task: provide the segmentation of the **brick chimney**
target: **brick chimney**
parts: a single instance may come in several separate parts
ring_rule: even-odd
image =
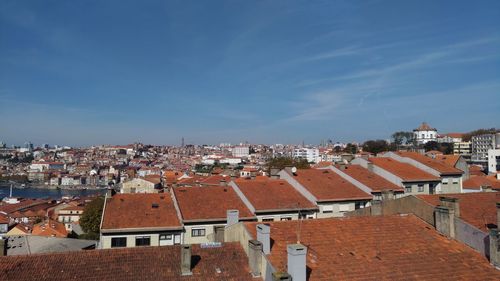
[[[458,198],[448,197],[441,196],[440,198],[439,196],[440,204],[440,205],[454,210],[455,217],[459,218],[460,216],[460,207],[459,200]]]
[[[256,240],[249,240],[248,249],[248,254],[249,266],[251,271],[252,277],[259,277],[261,274],[262,252],[262,244],[260,241]]]
[[[191,266],[191,255],[192,257],[191,245],[181,245],[181,275],[183,276],[192,275]]]
[[[301,244],[288,244],[287,247],[288,260],[287,264],[287,268],[288,272],[292,278],[293,281],[306,281],[307,270],[306,263],[307,247]]]
[[[268,255],[270,252],[270,226],[268,225],[262,224],[258,224],[256,225],[257,233],[257,240],[262,243],[262,250],[265,255]]]
[[[233,225],[238,223],[239,221],[239,211],[237,210],[227,210],[227,226],[225,227],[229,227]]]

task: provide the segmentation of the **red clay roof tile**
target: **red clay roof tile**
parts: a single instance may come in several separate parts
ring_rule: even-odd
[[[387,157],[373,157],[368,160],[375,165],[399,177],[404,181],[439,181],[440,178],[426,172],[406,163],[403,163]]]
[[[257,211],[275,210],[306,209],[316,208],[315,205],[304,197],[289,184],[284,180],[271,179],[263,180],[251,180],[239,180],[235,182],[238,187],[247,198]]]
[[[181,276],[180,265],[180,246],[144,247],[102,250],[94,250],[73,252],[0,257],[0,280],[17,280],[21,281],[36,280],[50,281],[81,280],[144,280],[148,281],[171,280],[183,280],[187,281],[202,280],[210,281],[215,280],[262,280],[252,278],[249,272],[248,262],[245,253],[238,243],[226,243],[220,248],[202,248],[196,244],[192,246],[193,267],[191,276]]]
[[[300,229],[300,237],[296,234],[299,230],[297,222],[270,222],[270,234],[272,241],[271,251],[267,258],[278,271],[286,271],[287,257],[287,244],[296,244],[298,239],[304,245],[308,247],[306,261],[308,271],[309,281],[325,280],[500,280],[500,273],[490,265],[487,259],[470,248],[454,240],[449,239],[441,235],[433,228],[413,215],[404,216],[376,216],[327,219],[303,220]],[[256,237],[256,223],[245,223],[245,226],[253,237]]]
[[[117,194],[112,197],[107,199],[105,206],[102,225],[102,229],[142,228],[162,227],[181,228],[181,224],[178,217],[172,200],[169,194],[164,193],[154,194]]]
[[[358,199],[369,200],[373,198],[371,194],[368,194],[346,180],[339,175],[332,171],[327,169],[322,170],[318,169],[299,169],[292,177],[296,180],[314,196],[316,197],[318,201],[332,201],[353,200]]]
[[[205,186],[203,187],[178,187],[173,189],[183,220],[225,220],[227,215],[227,210],[234,209],[238,209],[240,218],[253,218],[253,215],[238,196],[232,187],[228,186]]]

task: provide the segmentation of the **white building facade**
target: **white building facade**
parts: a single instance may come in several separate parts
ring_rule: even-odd
[[[425,144],[430,141],[437,141],[438,131],[434,128],[430,127],[427,123],[423,122],[419,127],[413,130],[413,131],[417,144]]]

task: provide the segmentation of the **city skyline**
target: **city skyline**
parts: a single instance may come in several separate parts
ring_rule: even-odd
[[[75,146],[99,144],[124,144],[136,142],[178,145],[184,136],[186,143],[202,144],[235,143],[247,141],[251,143],[316,143],[329,139],[343,142],[388,139],[393,132],[414,130],[424,120],[442,133],[471,131],[480,128],[499,127],[500,105],[500,30],[500,2],[483,0],[479,5],[464,1],[428,1],[402,2],[398,1],[340,2],[264,1],[258,2],[214,1],[197,3],[153,1],[144,4],[122,1],[76,3],[3,1],[0,5],[0,86],[0,141],[21,145],[26,141]]]

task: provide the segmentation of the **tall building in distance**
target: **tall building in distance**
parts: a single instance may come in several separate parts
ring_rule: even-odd
[[[319,149],[315,148],[298,148],[294,149],[292,157],[300,159],[305,159],[310,163],[317,163],[319,162],[321,158],[319,154]]]
[[[500,148],[500,133],[496,133],[494,134],[485,134],[474,136],[472,138],[472,151],[471,160],[473,163],[480,164],[486,167],[488,160],[488,150],[492,149],[496,149]]]
[[[249,146],[235,146],[232,150],[232,155],[235,157],[248,157],[249,155]]]
[[[413,130],[413,131],[417,144],[425,144],[430,141],[436,141],[437,139],[438,133],[436,129],[431,127],[425,122],[423,122],[419,127]]]

